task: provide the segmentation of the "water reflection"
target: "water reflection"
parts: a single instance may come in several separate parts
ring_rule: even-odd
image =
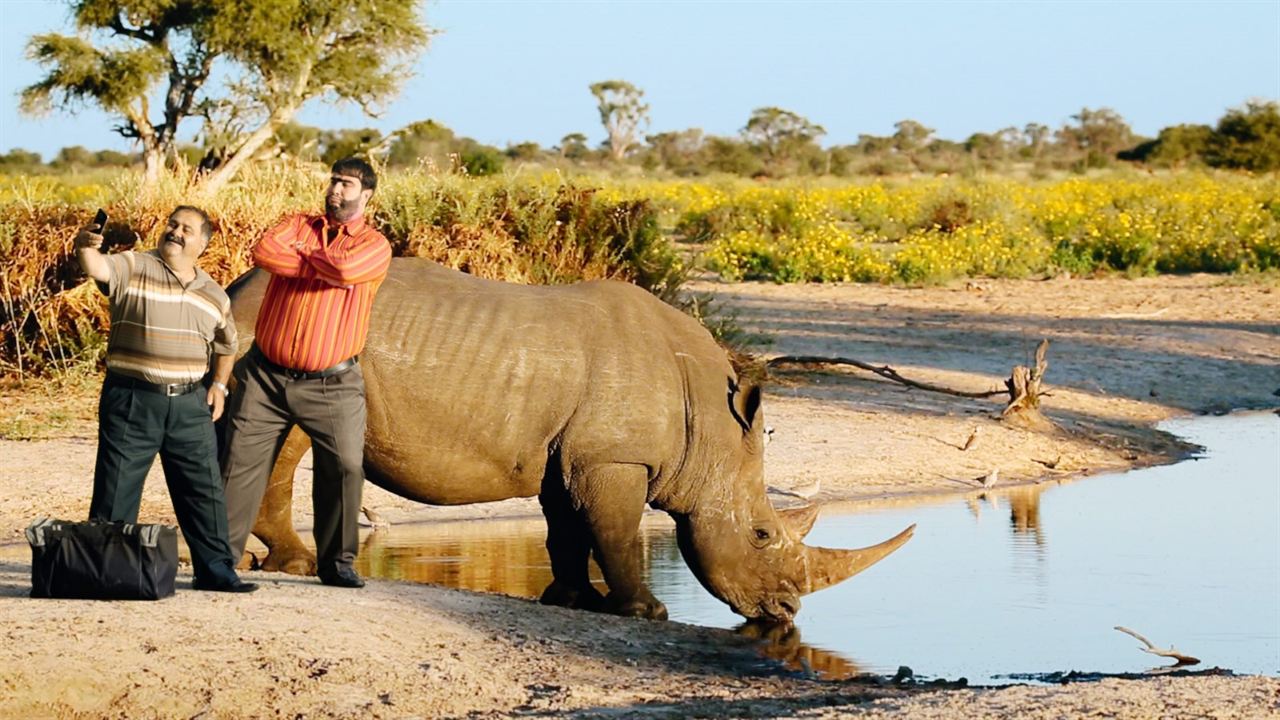
[[[970,494],[965,499],[966,506],[976,522],[981,522],[985,506],[993,513],[1002,513],[1002,505],[1007,502],[1010,510],[1009,517],[1010,524],[1015,537],[1027,538],[1034,546],[1044,546],[1045,540],[1040,518],[1040,497],[1050,485],[1037,484],[1006,488],[998,490],[987,490]]]
[[[553,578],[544,544],[545,528],[538,520],[502,521],[476,521],[418,526],[404,525],[369,533],[363,541],[356,569],[369,576],[433,584],[474,591],[499,593],[530,599],[538,598]],[[841,654],[802,643],[800,630],[792,625],[747,622],[734,629],[743,636],[760,640],[762,652],[791,671],[833,679],[849,678],[861,672],[859,665]],[[673,578],[675,566],[684,567],[672,529],[648,527],[641,536],[646,577],[653,583],[656,594],[666,599],[672,583],[684,583],[686,592],[701,591],[688,585],[687,579]],[[591,565],[591,578],[599,590],[608,591],[595,564]],[[681,593],[676,593],[674,602],[681,603]]]
[[[863,672],[856,662],[838,653],[801,643],[801,631],[795,625],[749,621],[734,629],[741,636],[760,640],[765,655],[778,661],[789,670],[827,679],[844,679],[851,678]]]
[[[1154,639],[1238,672],[1277,674],[1280,664],[1280,425],[1272,415],[1177,420],[1169,429],[1209,448],[1205,459],[1105,478],[983,490],[922,504],[864,508],[857,512],[825,512],[808,539],[814,546],[855,547],[871,544],[910,521],[919,523],[915,538],[892,558],[847,583],[807,596],[794,628],[742,626],[742,620],[702,588],[682,560],[670,525],[642,530],[646,578],[675,621],[738,629],[765,642],[767,653],[795,670],[836,678],[864,672],[889,674],[900,665],[909,665],[922,677],[967,677],[974,682],[1007,682],[1009,672],[1050,672],[1067,669],[1140,673],[1150,660],[1111,628],[1129,623]],[[463,522],[425,527],[398,526],[369,536],[359,561],[363,573],[536,599],[551,579],[541,520]]]
[[[368,534],[363,543],[356,569],[367,575],[536,599],[553,578],[544,544],[545,527],[541,519],[470,521],[397,526]],[[1057,483],[984,490],[964,497],[975,527],[994,520],[1012,530],[1012,545],[1030,552],[1014,552],[1014,574],[1022,587],[1034,589],[1037,603],[1048,602],[1044,565],[1045,533],[1040,514],[1041,495]],[[663,525],[643,528],[640,537],[645,576],[655,594],[668,605],[673,620],[730,628],[742,620],[703,590],[682,561],[673,529]],[[801,626],[749,622],[735,625],[735,632],[761,641],[761,652],[793,671],[829,679],[844,679],[866,672],[886,672],[887,666],[870,667],[843,653],[801,641]],[[825,525],[858,523],[859,514],[828,516]],[[589,572],[599,591],[608,591],[594,562]],[[813,616],[824,610],[802,610],[800,622],[812,628]],[[839,546],[852,544],[843,539],[818,543]],[[819,642],[832,642],[828,635],[820,632]]]
[[[399,526],[370,533],[363,542],[357,563],[359,571],[370,576],[434,584],[475,591],[500,593],[525,598],[537,598],[553,578],[544,544],[544,527],[540,521],[510,521],[496,520],[449,523],[429,526]],[[599,580],[598,571],[592,579]]]

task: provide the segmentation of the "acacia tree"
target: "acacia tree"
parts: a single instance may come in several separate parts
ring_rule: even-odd
[[[1040,123],[1031,122],[1025,125],[1023,129],[1023,135],[1026,139],[1026,144],[1025,149],[1032,159],[1039,159],[1045,145],[1051,134],[1050,128]]]
[[[629,150],[640,142],[640,127],[647,127],[649,123],[649,105],[641,101],[645,92],[628,82],[620,80],[609,80],[595,83],[589,86],[590,91],[597,100],[601,121],[607,133],[607,146],[614,161],[621,161]]]
[[[817,149],[816,140],[827,132],[824,128],[791,111],[775,107],[767,107],[754,109],[742,133],[744,138],[760,151],[770,172],[775,173],[789,160],[806,149]]]
[[[1059,141],[1064,147],[1084,155],[1084,160],[1087,166],[1099,166],[1109,164],[1118,152],[1133,144],[1133,135],[1129,126],[1117,112],[1109,108],[1094,110],[1084,108],[1077,114],[1070,117],[1076,125],[1066,124],[1057,132]]]
[[[115,131],[141,145],[146,182],[157,180],[166,155],[172,151],[180,121],[191,114],[197,95],[208,77],[218,52],[209,45],[202,26],[212,11],[207,3],[184,0],[159,1],[151,0],[81,0],[70,4],[76,28],[126,42],[124,46],[98,47],[84,37],[50,33],[33,36],[28,45],[27,56],[48,71],[42,80],[22,90],[20,109],[27,114],[38,115],[56,108],[71,110],[93,103],[122,120]],[[151,91],[167,76],[168,82],[159,119],[152,119]]]
[[[586,157],[589,153],[587,146],[587,138],[585,134],[576,132],[567,134],[562,138],[557,148],[560,157],[571,160],[578,160]]]
[[[45,78],[23,91],[23,109],[31,113],[58,107],[70,110],[89,102],[124,120],[116,130],[141,143],[147,181],[157,178],[165,156],[173,151],[178,126],[183,119],[198,114],[206,118],[205,138],[217,138],[215,167],[206,177],[205,186],[211,193],[230,179],[307,101],[317,97],[355,102],[372,115],[377,104],[391,98],[406,74],[406,63],[426,45],[431,32],[419,21],[415,4],[394,0],[76,0],[70,3],[81,37],[50,33],[31,38],[28,55],[48,70]],[[167,75],[165,107],[159,120],[153,119],[149,99]],[[231,79],[223,86],[212,90],[205,86],[215,63],[225,63]],[[95,46],[93,37],[106,40]]]
[[[908,158],[912,163],[918,167],[917,156],[919,152],[925,148],[934,130],[914,120],[904,119],[894,124],[895,132],[892,137],[894,149],[900,154]]]
[[[229,147],[225,161],[210,173],[205,184],[210,193],[223,185],[307,102],[316,97],[357,103],[368,115],[377,116],[380,104],[392,98],[408,73],[408,64],[426,45],[431,33],[419,20],[415,4],[394,0],[214,0],[220,9],[209,24],[208,35],[240,72],[229,84],[224,102],[232,102],[239,112],[254,119]]]

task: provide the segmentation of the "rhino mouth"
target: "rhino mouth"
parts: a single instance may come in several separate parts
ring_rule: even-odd
[[[800,612],[800,601],[793,597],[782,597],[778,598],[770,598],[756,605],[756,614],[749,617],[755,620],[767,620],[773,623],[788,623],[795,618],[796,612]]]
[[[750,619],[770,622],[785,623],[791,622],[799,611],[801,603],[797,595],[783,595],[767,598],[758,602],[754,608],[735,609],[738,613]]]

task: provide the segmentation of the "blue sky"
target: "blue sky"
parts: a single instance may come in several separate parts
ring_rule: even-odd
[[[585,132],[594,144],[604,137],[587,85],[603,79],[625,79],[644,89],[651,108],[651,132],[699,127],[711,134],[735,135],[756,107],[779,105],[826,127],[825,145],[854,143],[860,133],[892,134],[894,121],[911,118],[937,130],[937,136],[960,141],[972,133],[1037,122],[1057,128],[1083,107],[1115,109],[1141,134],[1152,135],[1169,124],[1213,122],[1248,98],[1280,98],[1280,0],[1193,2],[569,2],[498,2],[439,0],[423,5],[427,23],[442,31],[415,66],[415,73],[379,119],[366,118],[355,108],[311,103],[296,119],[324,127],[376,127],[386,132],[431,117],[460,133],[497,146],[531,139],[548,147],[570,132]],[[63,145],[129,149],[128,143],[110,131],[112,120],[95,110],[28,119],[17,113],[17,92],[40,77],[40,69],[24,57],[24,43],[33,33],[70,30],[65,4],[51,0],[0,0],[0,151],[22,146],[50,157]],[[198,125],[188,120],[183,135],[192,136]]]

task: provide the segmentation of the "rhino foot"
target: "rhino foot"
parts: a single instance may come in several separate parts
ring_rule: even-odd
[[[612,614],[624,616],[645,618],[655,620],[668,620],[668,612],[664,604],[651,595],[645,598],[616,599],[612,594],[606,599],[605,610]]]
[[[315,554],[304,548],[294,550],[272,549],[260,565],[259,569],[274,572],[283,572],[288,574],[308,576],[316,574],[316,559]]]
[[[605,598],[593,587],[589,585],[583,588],[569,586],[554,580],[544,591],[539,600],[541,604],[593,611],[603,611],[605,607]]]

